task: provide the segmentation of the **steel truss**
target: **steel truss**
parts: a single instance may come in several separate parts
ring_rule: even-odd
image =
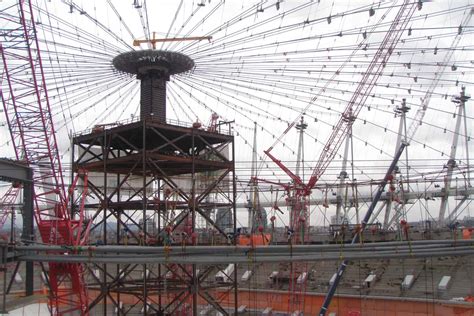
[[[170,254],[174,247],[183,248],[210,241],[235,244],[236,218],[235,214],[234,137],[228,133],[218,133],[201,129],[165,124],[151,117],[143,120],[106,129],[99,127],[86,134],[79,135],[73,138],[74,170],[87,169],[90,175],[88,186],[91,194],[85,205],[92,223],[91,232],[101,244],[118,245],[164,246]],[[156,313],[160,315],[198,315],[198,305],[208,305],[225,315],[229,314],[225,306],[237,309],[237,291],[236,268],[219,283],[213,277],[220,271],[226,270],[226,265],[170,263],[144,264],[95,264],[90,268],[89,289],[97,295],[90,304],[89,309],[102,305],[103,313],[107,313],[107,305],[112,304],[116,312],[123,315],[138,309],[143,313]],[[217,216],[212,215],[217,208]]]
[[[33,169],[33,183],[34,213],[39,232],[44,244],[79,245],[82,240],[79,230],[83,227],[82,217],[78,220],[72,220],[68,208],[68,196],[65,190],[56,134],[52,118],[51,110],[36,30],[33,6],[30,1],[19,1],[2,15],[1,22],[8,22],[10,27],[2,32],[2,42],[9,46],[3,46],[0,42],[0,53],[2,60],[1,85],[0,94],[17,161],[22,160]],[[60,315],[79,311],[83,314],[87,314],[87,295],[82,276],[82,265],[74,264],[50,263],[48,282],[50,288],[49,307],[52,314]]]

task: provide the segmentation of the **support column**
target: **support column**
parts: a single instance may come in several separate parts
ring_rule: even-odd
[[[251,191],[249,203],[248,208],[248,228],[249,232],[253,233],[253,226],[255,225],[254,220],[255,222],[256,211],[259,211],[259,202],[257,194],[258,194],[258,189],[256,177],[257,167],[257,124],[258,123],[254,122],[254,136],[252,152],[251,178]]]
[[[465,103],[470,97],[465,96],[465,88],[463,86],[459,97],[455,97],[452,102],[458,105],[457,117],[449,159],[446,164],[447,172],[445,178],[444,194],[443,194],[440,206],[438,221],[439,227],[445,223],[445,215],[448,203],[450,192],[450,187],[452,178],[452,174],[455,167],[457,167],[456,161],[456,157],[457,147],[460,130],[462,119],[465,109]]]
[[[339,180],[339,185],[337,194],[336,199],[336,220],[334,224],[339,225],[343,223],[341,215],[341,211],[343,208],[343,202],[347,196],[344,189],[346,180],[348,176],[346,169],[347,169],[347,163],[348,153],[350,145],[350,137],[347,137],[345,141],[344,156],[343,155],[342,166],[341,171],[338,178]]]
[[[24,201],[23,216],[23,225],[22,240],[34,241],[34,220],[33,197],[33,182],[25,182],[23,186]],[[26,262],[25,291],[25,295],[29,296],[34,294],[34,262]],[[30,178],[33,179],[33,172],[30,168],[28,172],[28,177],[32,177]]]
[[[21,238],[27,241],[34,241],[34,217],[33,194],[33,170],[27,166],[19,162],[13,161],[6,159],[0,159],[0,178],[7,181],[14,182],[20,182],[23,186],[24,199],[22,212],[23,224]],[[33,288],[34,284],[33,279],[33,262],[26,262],[25,293],[26,296],[33,295]],[[12,219],[14,215],[14,210],[12,210]],[[13,222],[11,228],[13,232]],[[13,273],[12,278],[15,277]]]
[[[347,196],[347,190],[345,193],[344,189],[346,182],[347,177],[348,179],[347,168],[347,163],[350,146],[351,148],[352,134],[352,125],[355,118],[353,115],[351,110],[348,117],[345,117],[345,120],[349,123],[350,129],[348,136],[345,141],[344,153],[342,163],[341,171],[339,175],[339,186],[336,198],[336,220],[334,224],[339,225],[345,221],[341,219],[346,217],[344,216],[341,217],[341,212],[343,209],[343,202]],[[358,202],[354,201],[354,204]],[[351,180],[354,181],[354,179]]]
[[[231,180],[232,186],[232,199],[233,215],[233,223],[234,237],[233,244],[237,247],[237,237],[236,239],[237,231],[237,209],[236,205],[237,195],[237,190],[235,168],[235,144],[233,141],[230,145],[232,146],[232,182]],[[237,276],[238,278],[237,271],[237,264],[235,264],[234,269],[233,279],[234,293],[234,315],[238,315],[238,285]]]
[[[400,147],[402,141],[402,137],[406,136],[406,114],[410,108],[406,104],[406,100],[404,97],[402,100],[401,106],[397,106],[394,110],[396,116],[400,116],[400,120],[399,125],[397,140],[395,148],[395,155]],[[389,229],[391,221],[390,215],[391,217],[392,205],[392,195],[387,200],[383,225],[383,229]],[[396,214],[393,216],[395,217],[398,215]],[[396,167],[396,173],[398,168]],[[408,169],[407,172],[408,175]]]

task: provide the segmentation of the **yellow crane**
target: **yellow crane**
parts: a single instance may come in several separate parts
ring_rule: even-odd
[[[172,38],[164,38],[160,39],[155,37],[156,32],[153,32],[153,38],[149,39],[141,40],[135,39],[133,42],[133,46],[139,46],[142,44],[147,43],[151,43],[154,50],[155,48],[156,50],[156,43],[161,42],[165,42],[184,41],[194,41],[194,40],[198,41],[205,40],[209,40],[209,42],[212,38],[212,36],[189,37],[184,37],[180,38],[176,37]]]

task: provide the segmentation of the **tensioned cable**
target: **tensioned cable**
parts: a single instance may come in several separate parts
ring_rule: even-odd
[[[261,50],[262,48],[276,46],[280,47],[286,44],[294,44],[298,42],[307,41],[313,39],[320,39],[321,34],[313,37],[305,37],[283,41],[276,41],[272,43],[261,45],[261,43],[257,43],[253,46],[242,48],[247,50]],[[274,31],[278,35],[287,31],[285,28],[295,28],[297,29],[302,26],[306,26],[304,22],[300,22],[292,25],[278,28],[277,30],[273,29],[262,31],[261,37],[268,38],[270,34],[268,33]],[[391,22],[382,23],[380,20],[379,22],[366,27],[363,31],[367,32],[367,36],[370,36],[371,32],[381,26],[389,26]],[[253,34],[250,38],[246,37],[237,39],[237,41],[244,41],[248,43],[252,41],[257,41],[263,39]],[[464,6],[449,10],[449,12],[455,12],[469,10],[470,6]],[[227,49],[229,54],[234,53],[236,52],[228,49],[234,44],[231,42],[227,42],[221,45]],[[434,17],[447,14],[445,10],[438,12],[432,13],[427,17]],[[212,52],[207,51],[200,48],[199,52],[208,56],[213,56]],[[412,21],[425,19],[425,16],[420,16],[418,17],[413,17]],[[217,41],[213,41],[213,46],[209,49],[215,50],[220,47],[214,43]],[[245,26],[239,32],[245,32],[251,28]],[[378,47],[381,43],[375,42],[370,44]],[[325,18],[320,18],[317,22],[324,22]],[[414,41],[413,39],[404,39],[405,42]],[[344,12],[344,16],[347,16],[348,12]],[[437,35],[431,37],[435,39]],[[362,10],[356,13],[364,12]],[[254,24],[254,28],[258,26]],[[359,34],[363,34],[362,30]],[[238,51],[242,51],[241,47]]]
[[[371,121],[368,121],[368,123],[372,125],[380,128],[386,131],[390,131],[390,132],[398,135],[398,132],[395,131],[382,126]],[[327,124],[328,126],[332,126],[332,124],[321,121]],[[241,107],[240,107],[238,107],[242,110],[247,110],[245,111],[249,110]],[[367,121],[362,118],[360,118],[361,121],[364,120],[364,122]],[[193,87],[201,86],[201,85],[198,84]],[[253,107],[257,109],[258,109],[258,107],[254,105]],[[248,111],[252,114],[257,114],[255,113],[251,113],[254,111]],[[356,139],[361,140],[361,139],[356,136]],[[385,153],[391,157],[392,155],[387,153]],[[390,113],[391,115],[391,112],[385,111],[384,112]],[[335,110],[338,114],[340,114],[340,112],[338,112]],[[267,118],[269,113],[267,111]],[[216,92],[218,91],[214,89],[215,93]],[[372,146],[375,148],[376,148],[376,146]],[[203,78],[204,82],[206,81]],[[202,86],[206,86],[207,85],[202,85]],[[435,150],[437,149],[432,148]],[[440,153],[442,152],[440,151],[439,151]]]
[[[133,47],[132,47],[110,29],[95,18],[92,17],[88,12],[84,10],[73,2],[72,0],[68,0],[66,5],[72,6],[78,12],[83,16],[87,17],[87,18],[93,22],[93,24],[97,26],[107,33],[111,38],[113,38],[124,45],[124,47],[129,48],[127,49],[133,50]],[[55,16],[55,19],[61,20],[62,25],[66,25],[71,24]],[[39,8],[34,8],[36,9],[40,12],[44,13],[43,9]]]
[[[251,114],[255,114],[254,112],[246,108],[240,107],[239,106],[236,108],[240,108],[239,113],[243,113],[240,111],[245,111],[250,113]],[[257,124],[260,127],[271,135],[272,135],[273,138],[275,138],[275,135],[274,134],[269,132],[266,128],[263,127],[263,125]],[[200,84],[194,84],[196,85],[191,85],[191,87],[197,90],[199,90]],[[205,94],[217,99],[217,97],[213,95],[208,94],[207,92],[202,92],[205,93]],[[285,122],[289,123],[289,121],[283,120],[283,122]],[[227,102],[228,105],[231,105],[231,103]],[[372,146],[375,148],[376,148],[376,146]],[[290,151],[292,150],[288,148]],[[184,89],[181,90],[185,91]],[[329,123],[326,124],[330,125]],[[283,146],[286,147],[286,145]],[[307,135],[309,136],[308,133]],[[294,150],[293,153],[294,155]],[[188,84],[189,86],[189,83]]]
[[[167,33],[166,31],[165,39],[167,39],[168,38],[173,27],[177,19],[179,13],[183,4],[184,0],[181,0],[175,12],[175,14],[170,24]],[[161,49],[163,49],[165,42],[162,42]]]
[[[79,77],[79,72],[71,73],[71,76],[73,76],[77,75],[77,79],[81,79],[89,80],[89,78],[93,78],[92,74],[88,79],[87,74],[87,70],[86,66],[82,67],[81,68],[81,72],[83,72],[82,77]],[[337,52],[337,50],[334,51],[327,54],[331,56],[332,54],[333,58],[332,60],[327,62],[328,66],[329,67],[325,69],[330,69],[332,68],[332,64],[336,63],[336,59],[342,59],[345,57],[336,56]],[[405,77],[401,72],[399,76],[395,78],[396,74],[393,78],[396,83],[397,81],[402,83],[401,87],[404,87],[411,84],[403,82]],[[401,56],[404,56],[404,54],[414,54],[417,52],[407,47],[405,47],[400,50],[402,52]],[[430,66],[430,63],[420,62],[422,63],[416,63],[416,61],[415,61],[411,63],[412,68],[413,67],[417,66],[426,68],[426,66]],[[290,85],[290,80],[285,79],[281,81],[289,82],[287,83],[281,83],[280,85],[281,89],[286,89],[290,88],[289,83]],[[298,65],[298,61],[302,64],[308,61],[304,58],[306,57],[302,57],[298,59],[300,60],[295,60],[296,64],[292,64],[294,63],[291,60],[289,65]],[[74,77],[72,77],[69,79],[64,78],[63,80],[67,80],[71,83],[69,84],[67,89],[71,89],[68,91],[72,91],[71,87],[74,87]],[[80,55],[80,49],[78,49],[80,45],[80,44],[75,48],[74,48],[77,53],[74,54],[78,62],[81,63],[81,61],[79,61]],[[57,72],[60,69],[52,69],[52,71],[47,75],[52,77],[49,78],[53,78],[58,75]],[[271,63],[273,59],[273,62],[277,62],[283,59],[276,58],[271,56],[271,53],[267,60],[270,64]],[[267,69],[262,69],[259,71],[261,74],[258,80],[263,80],[264,75],[265,77],[265,72],[266,72],[270,71]],[[356,75],[356,72],[352,72],[341,71],[340,75],[348,75],[346,76]],[[204,68],[209,68],[213,67],[217,69],[219,65],[212,65],[211,59],[209,59],[209,64]],[[391,67],[395,67],[396,65],[400,66],[403,66],[401,62],[397,61],[397,63],[389,63],[387,64]],[[240,94],[242,99],[243,99],[244,93],[247,93],[239,90],[239,88],[235,87],[235,92]],[[340,80],[334,81],[339,83],[340,85],[344,81],[348,84],[350,84],[351,80],[343,80],[340,76]],[[449,114],[449,112],[440,108],[435,108],[434,111],[436,111],[440,113],[445,112],[445,114]],[[78,108],[81,102],[85,102],[86,99],[81,99],[77,98],[77,104]],[[248,122],[251,122],[255,118],[251,118],[256,114],[251,113],[251,115],[249,112],[249,117]],[[285,71],[285,75],[290,73],[292,67],[286,67]],[[67,58],[61,58],[62,65],[66,65],[67,63]],[[385,110],[382,108],[380,109],[381,113],[387,113],[387,115],[390,111],[389,110]],[[434,126],[437,124],[433,122],[428,122],[426,126]],[[417,89],[411,89],[414,96],[418,96],[420,94],[416,93],[415,93]],[[388,94],[378,94],[377,97],[385,98]],[[179,106],[181,107],[185,106],[184,99],[183,101],[179,102]],[[212,86],[214,88],[221,89],[220,86],[213,83]],[[302,85],[295,84],[294,87],[296,86],[296,89],[302,89]],[[413,30],[413,34],[417,33],[417,28],[413,26],[412,32]],[[454,83],[449,79],[445,79],[444,83]],[[369,47],[366,52],[370,54],[372,50],[372,47]],[[420,73],[420,70],[412,70],[414,76],[415,73]],[[209,73],[207,79],[214,77],[213,75]],[[331,38],[337,38],[338,36],[334,34],[332,34]],[[425,43],[429,43],[429,39],[424,38]],[[87,62],[87,57],[83,58],[84,64]],[[107,57],[103,56],[105,57],[104,62],[104,66],[107,62]],[[97,49],[101,47],[97,42],[96,48],[94,49]],[[70,66],[64,66],[64,71],[69,71],[66,69]],[[342,104],[344,98],[340,98],[341,100],[338,104]],[[298,94],[291,92],[295,95],[301,96],[301,93],[296,93]],[[49,54],[54,57],[54,50]],[[298,108],[297,105],[293,104],[292,103],[292,107],[297,108]],[[267,77],[273,76],[273,73],[269,73]],[[448,127],[447,129],[450,133],[453,130]],[[121,112],[121,113],[125,113],[125,107],[124,107]],[[414,107],[418,106],[414,101],[413,107]],[[372,109],[376,109],[376,107],[371,104]],[[441,125],[436,128],[438,129],[444,127]],[[364,59],[357,62],[364,63]],[[298,67],[293,67],[297,71],[299,71]],[[245,80],[243,75],[242,74],[241,79],[241,80]],[[418,81],[422,80],[420,76],[418,76]],[[253,58],[254,61],[256,61],[260,58]],[[345,32],[347,31],[345,30],[341,30],[344,32],[344,36],[346,36]],[[296,53],[295,56],[302,56],[298,54],[300,53]],[[456,59],[456,65],[459,61],[459,59]],[[248,64],[250,68],[251,66],[250,61],[249,59],[249,63]],[[266,60],[262,60],[262,64],[264,64]],[[104,68],[104,74],[108,70]],[[262,106],[262,104],[258,104],[258,108]],[[386,128],[380,124],[380,128]],[[226,71],[226,69],[222,68],[221,67],[222,71]],[[423,91],[422,89],[418,89],[421,93]],[[89,96],[93,94],[92,90],[89,95]],[[395,130],[389,128],[388,130],[393,131]],[[238,67],[239,65],[237,64],[233,67]],[[233,84],[229,82],[229,87]],[[95,91],[99,91],[101,89],[95,89]],[[229,89],[228,91],[229,93],[233,90]],[[415,43],[414,40],[413,42],[414,36],[411,42]],[[330,120],[329,120],[325,120],[323,121],[330,122]],[[274,76],[275,80],[277,79],[277,76]],[[385,76],[382,78],[388,78],[386,79],[390,78]],[[306,65],[307,66],[305,67],[311,67],[310,65]],[[426,45],[427,47],[425,48],[429,48],[429,45]],[[88,60],[92,62],[92,58]],[[406,76],[406,78],[410,78],[410,76]],[[468,82],[470,81],[466,80],[463,82]],[[254,95],[258,93],[254,91]],[[185,105],[192,107],[191,103],[190,105]],[[204,76],[204,73],[199,74]],[[433,33],[434,30],[429,31]],[[91,50],[91,55],[93,52],[93,50]],[[334,111],[334,106],[333,108],[331,111]],[[106,77],[107,78],[105,75],[104,77],[104,81]],[[400,67],[400,70],[404,68]],[[295,72],[296,75],[299,72]],[[354,80],[351,82],[355,82],[355,78]],[[462,84],[462,80],[459,82]],[[321,120],[323,119],[321,118],[317,117]],[[112,54],[109,56],[113,57]],[[224,59],[222,62],[225,63]],[[344,55],[342,56],[348,56],[346,55],[348,54]],[[258,66],[258,63],[255,65]],[[457,75],[453,74],[454,75],[453,77]],[[424,31],[428,31],[430,30],[426,30]],[[204,64],[204,60],[203,58],[203,62]],[[305,65],[301,65],[304,67]],[[112,76],[108,77],[112,78]],[[183,111],[182,107],[181,111]],[[336,90],[333,91],[337,91],[337,88]],[[73,34],[73,32],[70,33]],[[448,37],[448,35],[445,36]],[[429,78],[426,79],[429,80]],[[285,85],[288,84],[288,86]],[[335,98],[334,101],[336,101]],[[378,107],[377,110],[379,110]],[[264,124],[263,121],[262,124]],[[430,146],[429,143],[428,146]],[[324,18],[323,21],[324,23]],[[440,49],[439,52],[441,51]],[[463,51],[458,51],[461,52]],[[196,71],[198,70],[197,68]],[[290,77],[285,77],[288,78]],[[261,111],[256,111],[259,112]],[[260,112],[263,113],[265,112]],[[464,135],[467,136],[469,135]]]
[[[135,36],[128,26],[125,22],[125,21],[119,13],[111,1],[112,0],[107,0],[107,4],[109,5],[116,15],[119,21],[124,27],[130,36],[132,40],[136,38]]]

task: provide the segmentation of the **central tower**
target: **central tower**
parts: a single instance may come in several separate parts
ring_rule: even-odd
[[[169,80],[171,75],[187,72],[194,67],[194,61],[186,55],[177,52],[156,50],[144,50],[142,51],[132,51],[120,54],[113,59],[113,65],[119,71],[135,75],[141,82],[140,115],[141,119],[152,117],[166,124],[166,85]]]
[[[74,170],[88,170],[90,191],[85,207],[93,222],[91,232],[93,239],[103,244],[129,246],[182,247],[186,246],[235,243],[236,222],[235,205],[236,192],[234,154],[234,139],[228,122],[222,122],[214,129],[197,128],[190,123],[167,124],[166,109],[167,104],[166,89],[171,76],[185,73],[193,69],[195,63],[188,56],[175,52],[155,50],[123,52],[112,60],[113,67],[119,72],[129,74],[141,81],[140,106],[140,120],[125,124],[111,124],[74,137]],[[101,292],[93,304],[101,306],[103,315],[107,315],[112,309],[121,316],[130,312],[143,315],[198,315],[211,307],[219,312],[226,313],[227,304],[237,311],[237,268],[231,274],[229,265],[183,264],[170,260],[169,264],[154,263],[137,265],[132,255],[122,264],[94,264],[87,268],[95,273],[88,280],[88,287]],[[227,270],[228,277],[217,283],[215,276]]]

